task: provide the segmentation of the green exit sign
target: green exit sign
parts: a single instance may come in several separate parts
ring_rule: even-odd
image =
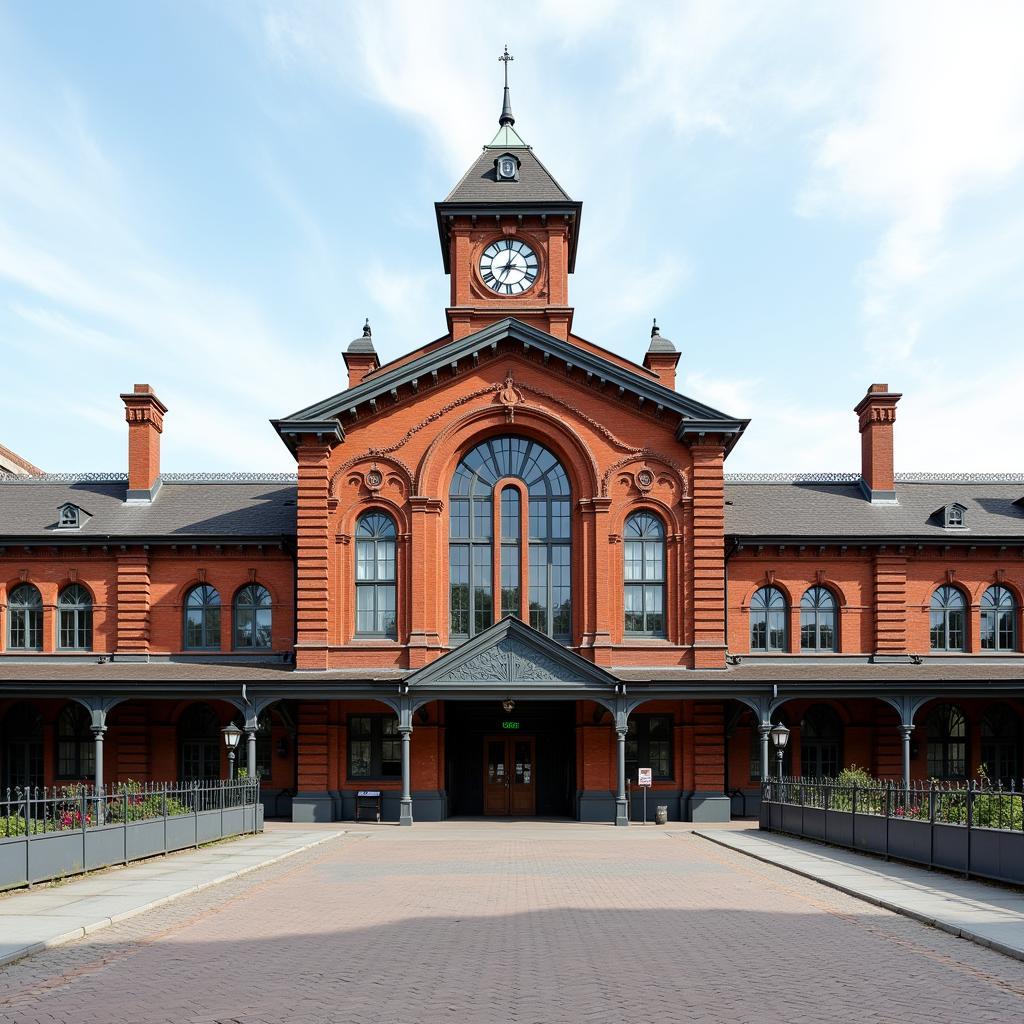
[[[508,730],[517,730],[520,728],[520,724],[518,721],[510,720],[505,720],[502,724],[503,729]]]

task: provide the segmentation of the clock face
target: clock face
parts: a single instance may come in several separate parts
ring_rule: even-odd
[[[532,286],[538,276],[538,257],[525,242],[516,239],[504,238],[490,244],[483,252],[480,263],[480,272],[486,285],[498,294],[513,295],[522,294]]]

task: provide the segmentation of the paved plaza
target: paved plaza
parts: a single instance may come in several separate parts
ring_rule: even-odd
[[[711,842],[684,828],[616,828],[561,823],[453,822],[405,829],[381,825],[349,834],[0,969],[0,1024],[87,1024],[91,1022],[279,1024],[445,1022],[737,1022],[942,1021],[1006,1022],[1024,1019],[1024,964]]]

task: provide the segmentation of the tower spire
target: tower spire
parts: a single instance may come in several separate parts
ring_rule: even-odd
[[[503,104],[501,114],[499,118],[499,126],[503,127],[514,125],[515,121],[511,108],[508,80],[508,62],[514,60],[514,57],[510,55],[506,43],[503,55],[497,59],[504,64],[504,85]]]

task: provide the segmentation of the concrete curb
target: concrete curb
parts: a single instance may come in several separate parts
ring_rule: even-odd
[[[968,929],[919,912],[874,895],[820,876],[812,872],[793,866],[726,841],[712,834],[694,830],[693,834],[722,847],[809,879],[878,907],[936,928],[950,934],[1003,954],[1020,961],[1024,961],[1024,950],[989,939]]]
[[[265,860],[189,887],[178,892],[154,899],[130,910],[110,916],[98,918],[95,922],[75,928],[69,931],[0,956],[0,968],[26,957],[86,936],[132,917],[175,901],[183,897],[232,880],[333,840],[344,837],[348,831],[339,831],[328,832],[308,843]]]

